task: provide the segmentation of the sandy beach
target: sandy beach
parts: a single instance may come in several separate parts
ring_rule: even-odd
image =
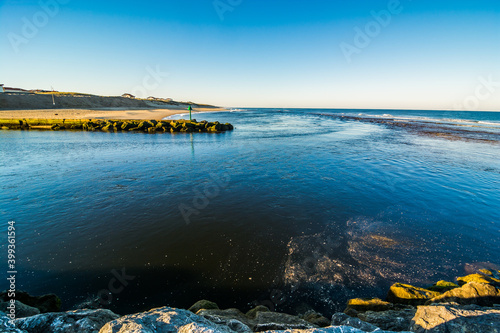
[[[177,114],[187,113],[186,108],[152,109],[108,108],[110,109],[48,109],[26,110],[0,110],[0,118],[7,119],[67,119],[119,119],[142,120],[160,120],[166,117]],[[196,107],[192,109],[194,114],[201,112],[214,112],[227,111],[223,108],[200,108]]]

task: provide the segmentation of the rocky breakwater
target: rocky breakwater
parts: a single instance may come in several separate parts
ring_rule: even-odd
[[[0,128],[6,130],[10,129],[23,130],[37,129],[40,130],[52,130],[56,131],[63,130],[104,131],[125,132],[162,133],[187,132],[185,133],[206,132],[219,132],[230,131],[235,128],[229,123],[210,122],[206,121],[197,122],[196,120],[163,120],[159,121],[155,120],[142,121],[138,120],[95,120],[73,119],[0,119]]]
[[[11,321],[6,314],[0,314],[0,331],[22,333],[84,333],[138,333],[142,332],[155,333],[172,332],[217,333],[285,332],[292,333],[365,333],[370,332],[465,333],[500,333],[500,270],[482,270],[476,273],[457,278],[456,282],[439,281],[431,286],[425,288],[399,283],[392,284],[385,301],[377,298],[365,299],[350,299],[344,312],[332,314],[331,320],[319,313],[312,311],[299,315],[272,312],[261,304],[245,313],[236,308],[220,309],[216,303],[205,300],[199,301],[187,310],[166,306],[135,314],[120,316],[108,310],[100,309],[81,309],[65,312],[56,312],[60,303],[54,295],[35,297],[28,296],[22,299],[31,305],[25,317]],[[41,312],[51,310],[55,312]]]

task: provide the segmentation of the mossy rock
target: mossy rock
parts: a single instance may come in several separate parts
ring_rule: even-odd
[[[496,285],[500,284],[500,280],[490,276],[487,276],[479,274],[472,274],[462,277],[458,277],[457,280],[460,285],[463,285],[467,283],[472,282],[487,284],[494,284]]]
[[[434,303],[447,303],[454,302],[462,305],[475,304],[482,306],[492,306],[495,304],[500,304],[500,290],[495,285],[486,283],[479,283],[472,281],[458,288],[455,288],[440,295],[428,301],[425,305],[430,305]]]
[[[161,121],[163,122],[158,122],[155,127],[158,129],[162,129],[166,127],[170,127],[170,124],[166,122],[165,122]]]
[[[51,130],[57,131],[61,129],[60,125],[59,124],[55,124],[51,126]]]
[[[406,284],[396,283],[391,286],[387,296],[387,300],[392,303],[414,305],[423,305],[428,300],[438,296],[442,293],[418,287],[413,286]]]
[[[218,305],[216,303],[206,300],[201,300],[199,301],[198,301],[189,308],[188,310],[196,314],[199,311],[203,309],[209,310],[210,309],[219,309]]]
[[[425,289],[438,292],[443,293],[445,292],[459,287],[458,285],[454,283],[442,280],[440,281],[439,281],[433,285]]]
[[[216,125],[215,125],[213,126],[212,126],[208,128],[207,129],[208,132],[216,132],[220,131],[218,130]]]
[[[384,311],[389,310],[393,308],[393,304],[389,302],[382,300],[378,298],[354,298],[356,299],[351,299],[347,302],[347,306],[344,312],[348,311],[349,309],[353,309],[359,312],[372,311]]]
[[[270,312],[269,308],[266,308],[268,307],[261,305],[259,305],[254,308],[248,311],[245,315],[250,318],[256,318],[258,312]]]
[[[140,122],[137,127],[139,128],[137,129],[142,129],[146,131],[148,128],[156,126],[154,125],[149,121],[142,121],[144,122]]]
[[[131,122],[124,122],[121,127],[121,129],[127,131],[133,128],[137,127],[137,125],[135,123]]]
[[[302,316],[302,320],[303,319],[312,324],[321,327],[327,327],[331,325],[331,321],[327,318],[320,314],[313,311],[312,311],[308,313],[307,313]]]

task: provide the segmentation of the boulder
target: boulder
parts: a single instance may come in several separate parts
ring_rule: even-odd
[[[317,328],[317,326],[310,323],[298,317],[282,313],[272,312],[258,312],[255,319],[256,323],[253,330],[256,332],[271,330],[277,330],[300,329],[306,329]]]
[[[366,331],[364,331],[357,328],[346,326],[330,326],[332,327],[303,330],[273,330],[267,331],[264,333],[369,333]],[[377,330],[373,333],[392,333],[387,331]],[[411,333],[409,332],[398,332],[401,333]],[[394,333],[396,332],[391,332]]]
[[[121,129],[125,131],[127,131],[138,126],[137,125],[136,123],[127,121],[128,122],[124,122],[121,126]]]
[[[331,321],[327,318],[320,314],[313,311],[310,311],[302,316],[302,320],[303,319],[312,324],[321,327],[326,327],[331,325]]]
[[[497,279],[500,279],[500,271],[491,270],[487,269],[479,269],[479,272],[485,275],[493,277]]]
[[[123,126],[124,122],[120,121],[118,121],[114,123],[113,126],[115,130],[121,130],[122,126]]]
[[[258,312],[268,312],[270,311],[267,307],[262,305],[259,305],[254,308],[250,310],[246,313],[246,316],[250,318],[255,318]]]
[[[206,300],[202,300],[198,301],[189,308],[188,310],[194,313],[196,313],[200,310],[205,309],[219,309],[218,305],[216,303]]]
[[[16,328],[13,322],[14,321],[11,321],[9,317],[7,317],[4,313],[0,312],[0,332],[5,333],[28,333],[24,330],[23,330]]]
[[[346,326],[348,326],[356,328],[366,332],[372,332],[380,329],[380,328],[374,325],[367,322],[363,321],[359,318],[349,317],[341,323],[341,325]]]
[[[98,333],[101,328],[109,321],[119,318],[119,316],[109,310],[100,309],[98,310],[82,310],[70,311],[62,313],[45,313],[26,318],[16,319],[15,322],[15,326],[30,333],[87,333]]]
[[[16,295],[15,299],[20,302],[26,305],[40,309],[40,313],[56,312],[60,311],[61,305],[61,299],[54,294],[48,294],[40,296],[30,296],[27,292],[21,291],[16,291]],[[0,292],[0,299],[7,302],[10,298],[8,296],[7,291]]]
[[[40,310],[38,308],[32,307],[15,300],[15,310],[16,318],[20,318],[27,317],[35,315],[40,314]],[[11,303],[9,302],[0,302],[0,311],[2,311],[6,313],[9,313],[9,309],[6,308],[9,307]]]
[[[250,326],[253,327],[253,323],[250,322],[248,317],[239,310],[237,309],[228,309],[224,310],[214,309],[207,309],[209,310],[202,309],[197,312],[197,315],[201,316],[217,324],[224,325],[229,327],[233,330],[241,333],[252,332]]]
[[[249,318],[238,309],[230,308],[232,309],[219,310],[221,309],[202,309],[196,312],[196,314],[218,324],[224,324],[231,321],[237,321],[243,323],[249,329],[249,327],[253,327],[253,323],[250,322]]]
[[[393,309],[394,305],[392,303],[384,301],[378,298],[358,298],[354,299],[351,299],[348,301],[346,310],[344,312],[348,311],[349,309],[353,309],[359,312],[368,311],[383,311]]]
[[[412,318],[413,318],[416,312],[416,307],[411,309],[394,310],[380,311],[369,311],[358,314],[358,318],[364,321],[374,325],[384,330],[395,331],[401,331],[408,330],[410,326]]]
[[[243,314],[239,309],[228,309],[224,310],[214,309],[205,309],[197,311],[197,315],[201,316],[217,324],[225,324],[232,321],[236,321],[247,327],[250,331],[263,331],[271,329],[306,329],[320,326],[311,323],[298,317],[282,313],[271,312],[265,307],[253,309],[248,315]],[[241,327],[236,331],[240,332],[245,327]]]
[[[342,324],[342,322],[343,322],[351,317],[351,316],[341,312],[337,312],[332,315],[331,321],[331,325],[338,326]]]
[[[471,274],[464,277],[458,277],[457,280],[460,285],[463,285],[470,282],[474,282],[478,283],[489,284],[500,285],[500,280],[493,277],[480,274]]]
[[[111,123],[107,123],[103,128],[102,126],[102,130],[105,131],[113,131],[114,129],[114,125]]]
[[[138,130],[139,129],[142,130],[147,131],[148,128],[156,126],[151,123],[152,122],[147,121],[143,121],[141,122],[137,125]]]
[[[223,325],[219,325],[212,322],[187,310],[178,309],[167,307],[163,307],[141,313],[129,315],[120,318],[109,322],[100,329],[99,333],[162,333],[166,332],[219,333],[234,333],[235,331],[228,327]]]
[[[449,305],[441,306],[419,306],[411,324],[411,331],[419,333],[460,333],[464,332],[471,333],[500,333],[500,309],[482,308],[475,306],[469,306],[461,307]]]
[[[438,292],[443,293],[445,292],[459,287],[458,285],[454,283],[442,280],[440,281],[439,281],[433,285],[425,289]]]
[[[459,304],[475,304],[483,306],[491,306],[494,304],[500,304],[500,290],[493,285],[489,284],[470,282],[458,288],[453,289],[431,299],[426,304],[428,305],[434,303],[444,303],[455,302]]]
[[[407,284],[396,283],[391,286],[387,296],[387,300],[393,303],[413,305],[423,305],[427,301],[431,299],[440,295],[440,293],[422,288],[412,286]]]

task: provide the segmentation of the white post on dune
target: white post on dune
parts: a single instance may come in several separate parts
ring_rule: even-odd
[[[53,105],[55,106],[54,94],[52,94]],[[51,86],[52,91],[54,92],[54,88]]]

